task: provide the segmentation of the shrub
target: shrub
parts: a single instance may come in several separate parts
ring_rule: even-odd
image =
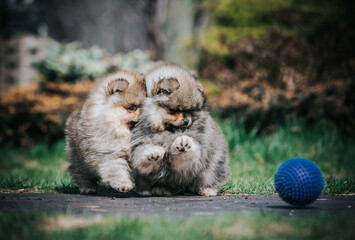
[[[118,53],[113,56],[109,55],[107,51],[97,46],[94,46],[88,49],[80,48],[80,44],[78,42],[64,43],[59,43],[53,40],[49,40],[48,45],[47,53],[45,57],[39,61],[33,63],[34,68],[38,70],[43,76],[45,81],[54,82],[64,81],[65,82],[73,82],[82,79],[88,79],[92,80],[97,79],[109,72],[121,69],[140,72],[145,72],[157,63],[150,59],[149,52],[140,50],[136,50],[126,53]]]
[[[78,42],[66,43],[61,44],[50,39],[48,43],[47,53],[44,59],[38,61],[33,64],[34,68],[38,70],[44,77],[45,81],[55,81],[62,80],[68,82],[73,82],[81,78],[95,79],[106,73],[107,67],[107,63],[102,60],[106,54],[106,51],[96,46],[94,46],[88,49],[84,49],[80,48],[80,44]]]
[[[64,137],[64,126],[66,119],[72,111],[82,105],[84,100],[94,83],[91,81],[79,81],[75,83],[67,83],[63,82],[59,83],[48,83],[47,89],[56,89],[52,92],[47,91],[43,92],[38,86],[34,85],[25,89],[12,89],[6,95],[0,99],[0,111],[2,115],[0,119],[0,145],[7,144],[12,144],[18,146],[29,146],[38,141],[49,143],[56,141]]]

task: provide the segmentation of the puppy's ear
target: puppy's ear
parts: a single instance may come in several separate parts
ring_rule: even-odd
[[[176,78],[163,78],[165,79],[160,79],[157,83],[155,87],[151,92],[153,96],[156,95],[169,95],[175,91],[180,88],[180,84]]]
[[[145,89],[146,92],[146,76],[145,75],[141,73],[140,75],[139,73],[139,77],[141,81],[140,80],[140,85],[141,85],[143,89]]]
[[[199,81],[197,76],[196,75],[192,75],[192,76],[195,80],[197,84],[198,90],[202,92],[203,92],[203,87],[200,81]]]
[[[113,94],[118,93],[124,92],[128,88],[129,84],[127,80],[120,78],[113,80],[109,82],[107,86],[106,93],[108,96]]]
[[[141,79],[145,81],[146,76],[142,73],[140,73],[139,76]]]

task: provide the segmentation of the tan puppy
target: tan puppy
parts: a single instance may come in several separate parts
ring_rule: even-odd
[[[138,193],[145,195],[166,195],[189,192],[207,196],[214,196],[219,192],[229,173],[228,160],[228,147],[223,135],[208,112],[202,86],[198,80],[179,66],[172,64],[166,64],[154,69],[146,75],[147,93],[148,97],[145,99],[139,120],[133,132],[132,143],[132,163],[135,170],[136,186]]]
[[[91,193],[96,192],[97,185],[97,181],[101,180],[101,182],[119,191],[128,191],[134,187],[131,177],[130,162],[131,146],[130,142],[132,133],[131,128],[137,121],[141,110],[141,106],[146,95],[144,76],[135,73],[124,71],[120,71],[106,76],[100,80],[91,92],[84,105],[79,109],[73,112],[67,120],[65,132],[66,136],[68,157],[71,164],[68,170],[74,181],[79,187],[81,193]]]

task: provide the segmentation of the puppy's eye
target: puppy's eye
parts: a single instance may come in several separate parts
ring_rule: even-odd
[[[157,93],[157,95],[170,95],[170,91],[169,91],[165,89],[159,89]]]
[[[128,108],[126,109],[131,112],[132,112],[137,110],[137,106],[133,105]]]
[[[169,113],[175,115],[173,114],[178,114],[180,111],[173,109],[169,109],[169,111],[168,109]]]

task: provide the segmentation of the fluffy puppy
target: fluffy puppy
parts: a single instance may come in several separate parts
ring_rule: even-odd
[[[130,142],[132,133],[131,128],[137,121],[141,110],[141,106],[146,95],[145,81],[143,75],[125,71],[120,71],[103,77],[92,90],[84,105],[79,109],[73,112],[67,120],[65,129],[68,155],[70,163],[68,170],[74,181],[78,186],[81,193],[91,193],[96,192],[98,180],[107,185],[119,191],[128,191],[134,187],[131,177],[130,162],[131,147]]]
[[[166,195],[189,192],[207,196],[216,196],[229,174],[228,159],[228,148],[223,135],[207,111],[206,100],[202,86],[198,80],[179,66],[172,64],[165,64],[154,69],[146,75],[147,97],[144,102],[138,122],[133,132],[132,143],[132,162],[135,172],[136,188],[138,193],[142,195]]]

